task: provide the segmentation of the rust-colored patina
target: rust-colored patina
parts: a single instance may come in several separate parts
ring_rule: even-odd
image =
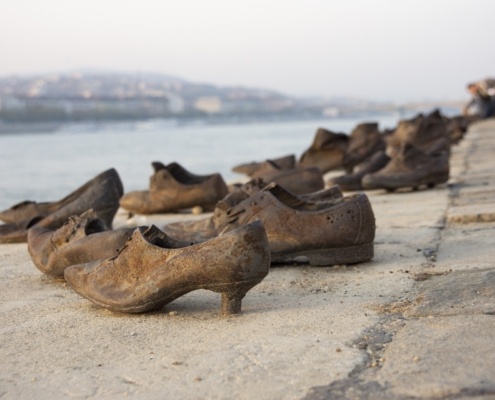
[[[26,242],[28,229],[32,227],[41,227],[53,230],[62,226],[70,216],[80,214],[89,209],[93,209],[101,220],[110,228],[114,217],[119,207],[119,200],[123,193],[123,186],[116,169],[109,169],[94,178],[58,202],[46,203],[24,202],[2,212],[2,219],[11,222],[0,226],[0,243],[9,243]]]
[[[221,314],[240,313],[242,299],[250,289],[261,282],[269,272],[270,262],[270,253],[267,236],[261,220],[250,224],[240,227],[203,243],[183,247],[154,226],[147,228],[137,228],[124,247],[116,257],[101,261],[72,266],[66,269],[64,275],[66,280],[79,294],[98,305],[114,311],[136,313],[160,309],[166,304],[185,294],[198,289],[206,289],[222,294]]]
[[[126,228],[115,230],[109,230],[105,223],[101,220],[93,210],[89,210],[79,216],[71,216],[63,226],[55,231],[40,227],[34,227],[29,230],[27,239],[28,251],[34,264],[41,272],[54,277],[63,277],[64,270],[69,266],[109,258],[116,255],[133,233],[134,228]]]
[[[149,190],[141,191],[133,191],[125,194],[120,201],[120,205],[125,209],[133,213],[144,214],[164,213],[200,206],[207,210],[213,209],[216,202],[220,200],[228,194],[228,189],[221,175],[217,173],[208,175],[196,175],[188,171],[177,163],[172,163],[167,165],[157,162],[153,162],[154,173],[150,179],[150,186]]]

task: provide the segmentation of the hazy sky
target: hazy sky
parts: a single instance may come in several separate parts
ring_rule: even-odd
[[[466,82],[495,75],[495,0],[210,0],[0,0],[0,75],[61,71],[91,68],[131,72],[159,72],[176,75],[192,82],[203,82],[221,85],[242,85],[274,89],[290,95],[305,96],[329,96],[340,95],[399,101],[458,99],[468,98],[465,88]]]

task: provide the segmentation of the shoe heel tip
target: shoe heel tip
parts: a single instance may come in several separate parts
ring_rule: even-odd
[[[243,295],[242,297],[235,295],[234,296],[227,293],[222,293],[221,310],[221,315],[226,315],[239,314],[241,311],[242,301]]]

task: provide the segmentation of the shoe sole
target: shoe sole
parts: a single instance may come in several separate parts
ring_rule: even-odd
[[[444,183],[448,181],[449,177],[449,173],[440,173],[438,174],[430,175],[426,177],[413,181],[403,181],[399,183],[393,180],[387,182],[386,179],[377,182],[367,183],[369,184],[364,183],[363,185],[364,189],[384,189],[388,191],[394,191],[395,189],[411,187],[412,188],[416,188],[423,185],[427,185],[429,187],[434,187],[435,185]]]
[[[201,289],[208,290],[213,292],[222,294],[222,298],[220,315],[238,314],[241,310],[241,302],[247,292],[262,281],[262,280],[237,281],[239,282],[230,283],[203,285],[196,285],[183,288],[174,291],[162,297],[153,299],[148,301],[144,301],[133,305],[123,306],[108,304],[102,301],[83,295],[83,297],[96,305],[114,312],[125,313],[139,313],[150,312],[162,309],[166,305],[190,292]]]
[[[285,262],[303,256],[307,258],[310,265],[315,266],[323,266],[347,264],[352,264],[369,261],[374,257],[374,244],[372,243],[362,245],[345,247],[341,248],[327,249],[310,250],[286,254],[278,256],[272,254],[272,262]]]

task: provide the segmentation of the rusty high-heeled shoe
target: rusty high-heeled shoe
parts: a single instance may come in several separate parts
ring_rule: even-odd
[[[101,261],[68,267],[64,274],[66,280],[79,294],[98,305],[114,311],[136,313],[159,309],[186,293],[199,289],[206,289],[222,294],[221,314],[233,314],[241,312],[241,302],[247,292],[262,281],[269,272],[270,256],[268,241],[263,225],[260,221],[256,221],[203,243],[179,248],[176,242],[154,226],[147,229],[141,227],[136,229],[130,239],[116,257]]]
[[[119,249],[123,247],[132,234],[135,228],[126,228],[115,230],[109,230],[105,223],[99,218],[92,208],[79,216],[71,216],[62,227],[54,231],[46,228],[36,227],[29,229],[27,239],[28,251],[35,266],[42,272],[53,277],[63,277],[64,270],[69,266],[109,258],[118,254]]]

